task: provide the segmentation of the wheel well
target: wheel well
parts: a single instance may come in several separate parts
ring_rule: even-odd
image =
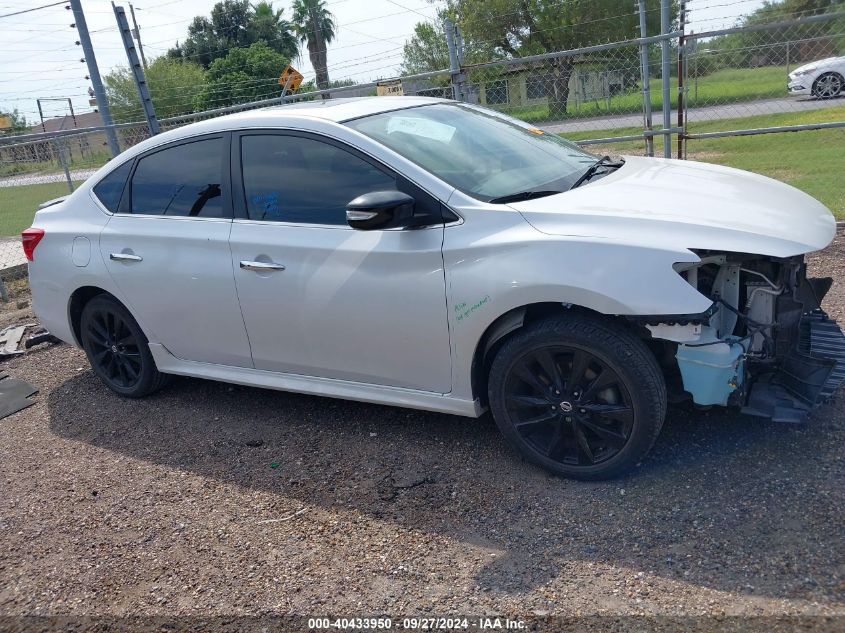
[[[508,339],[525,326],[547,317],[564,313],[568,310],[575,310],[605,321],[611,321],[633,332],[645,341],[649,349],[660,362],[663,355],[662,343],[650,338],[647,332],[624,317],[609,316],[584,307],[560,303],[549,302],[532,304],[513,309],[497,318],[485,331],[476,347],[472,363],[471,376],[473,396],[480,399],[483,405],[487,406],[487,382],[490,366],[497,352]]]
[[[112,294],[100,288],[92,286],[83,286],[74,291],[70,298],[69,309],[69,318],[72,330],[77,343],[81,346],[81,315],[85,306],[90,300],[99,295],[104,294],[117,300]]]
[[[834,75],[838,77],[841,82],[845,83],[845,77],[843,77],[843,74],[836,71],[825,71],[818,76],[813,82],[813,89],[815,89],[816,85],[820,78],[826,75]]]

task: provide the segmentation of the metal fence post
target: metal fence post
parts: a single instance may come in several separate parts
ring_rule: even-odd
[[[661,63],[662,91],[663,129],[668,130],[671,126],[671,119],[670,58],[670,43],[668,39],[661,40]],[[670,0],[661,0],[661,35],[667,35],[670,31]],[[664,157],[671,158],[671,134],[667,132],[663,132],[663,151]]]
[[[686,0],[680,0],[679,5],[679,30],[681,33],[678,40],[678,45],[677,112],[677,127],[682,131],[678,133],[677,142],[677,159],[684,159],[685,139],[685,81],[686,53],[685,46],[686,4]]]
[[[648,44],[643,43],[640,45],[641,67],[641,78],[643,86],[643,102],[644,124],[646,133],[646,152],[647,156],[654,157],[654,140],[652,135],[647,134],[653,130],[652,119],[649,60],[648,49]],[[646,11],[645,0],[638,0],[639,16],[641,38],[647,37]]]
[[[789,81],[790,67],[790,43],[787,39],[786,46],[786,53],[785,51],[786,59],[786,70],[787,82]]]
[[[151,136],[160,133],[160,128],[158,123],[141,62],[138,56],[124,8],[117,6],[112,2],[113,9],[126,53],[136,86],[143,111],[148,124]]]
[[[53,140],[53,146],[59,163],[63,170],[69,189],[70,193],[73,193],[74,187],[65,153],[65,146],[64,139],[58,138]]]
[[[69,0],[76,26],[87,65],[98,108],[105,126],[108,145],[113,156],[117,156],[121,152],[113,125],[108,103],[97,65],[96,59],[81,4],[81,0]]]
[[[450,70],[453,98],[458,101],[464,101],[463,86],[463,80],[456,41],[455,24],[450,18],[444,19],[444,27],[446,32],[446,36],[450,62]]]

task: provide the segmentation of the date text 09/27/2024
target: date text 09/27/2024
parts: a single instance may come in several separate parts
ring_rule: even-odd
[[[522,620],[487,616],[475,618],[457,617],[450,618],[442,617],[421,618],[417,617],[407,617],[396,621],[388,617],[381,617],[363,618],[359,617],[339,618],[308,618],[308,630],[390,630],[394,628],[405,630],[520,630],[526,629],[526,623]]]

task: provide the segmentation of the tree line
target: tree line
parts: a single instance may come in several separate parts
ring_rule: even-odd
[[[269,0],[252,4],[247,0],[224,0],[216,4],[208,16],[196,16],[189,25],[186,38],[151,63],[145,72],[159,118],[278,96],[282,90],[276,81],[282,67],[307,51],[317,79],[302,86],[300,92],[354,83],[330,81],[326,48],[335,38],[338,27],[324,0],[293,0],[289,18]],[[400,73],[406,75],[449,68],[449,55],[443,23],[448,17],[461,27],[466,64],[578,48],[592,44],[627,40],[639,36],[639,16],[632,0],[429,0],[438,7],[437,21],[418,23],[404,46]],[[845,27],[842,20],[833,23],[799,28],[773,33],[737,33],[701,43],[719,54],[703,72],[710,72],[722,66],[784,64],[785,48],[771,45],[764,56],[746,53],[766,38],[773,41],[827,30],[831,34],[824,50],[843,52]],[[631,89],[636,89],[636,72],[639,62],[637,47],[626,47],[605,55],[558,58],[531,69],[541,78],[551,117],[566,116],[571,79],[577,63],[589,63],[612,69],[629,69],[633,74]],[[845,8],[845,0],[769,0],[738,23],[755,24]],[[138,120],[141,110],[129,69],[117,69],[104,78],[117,120]],[[647,33],[658,34],[660,26],[660,0],[646,0]],[[792,62],[819,49],[792,49]],[[673,24],[678,24],[678,0],[673,0],[670,7]],[[654,46],[651,55],[656,62],[660,47]],[[487,79],[496,80],[495,69]]]
[[[186,39],[178,42],[163,55],[153,60],[144,71],[158,118],[162,118],[278,96],[282,93],[277,80],[283,68],[301,54],[300,45],[307,51],[317,79],[303,84],[299,91],[324,90],[337,86],[329,80],[327,48],[336,36],[336,23],[324,0],[293,0],[290,21],[285,17],[283,9],[266,0],[253,4],[246,0],[223,0],[215,4],[209,16],[196,16],[189,25]],[[118,121],[137,120],[142,113],[131,71],[127,68],[118,68],[107,74],[104,81],[113,117]]]

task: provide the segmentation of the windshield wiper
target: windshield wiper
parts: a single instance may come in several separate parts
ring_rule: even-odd
[[[618,168],[624,165],[624,160],[614,161],[608,156],[604,156],[588,168],[585,173],[580,176],[570,188],[570,190],[576,188],[588,181],[594,176],[598,174],[600,169],[605,168]]]
[[[527,190],[494,198],[488,201],[489,202],[495,204],[523,201],[562,193],[562,191],[556,190]]]

